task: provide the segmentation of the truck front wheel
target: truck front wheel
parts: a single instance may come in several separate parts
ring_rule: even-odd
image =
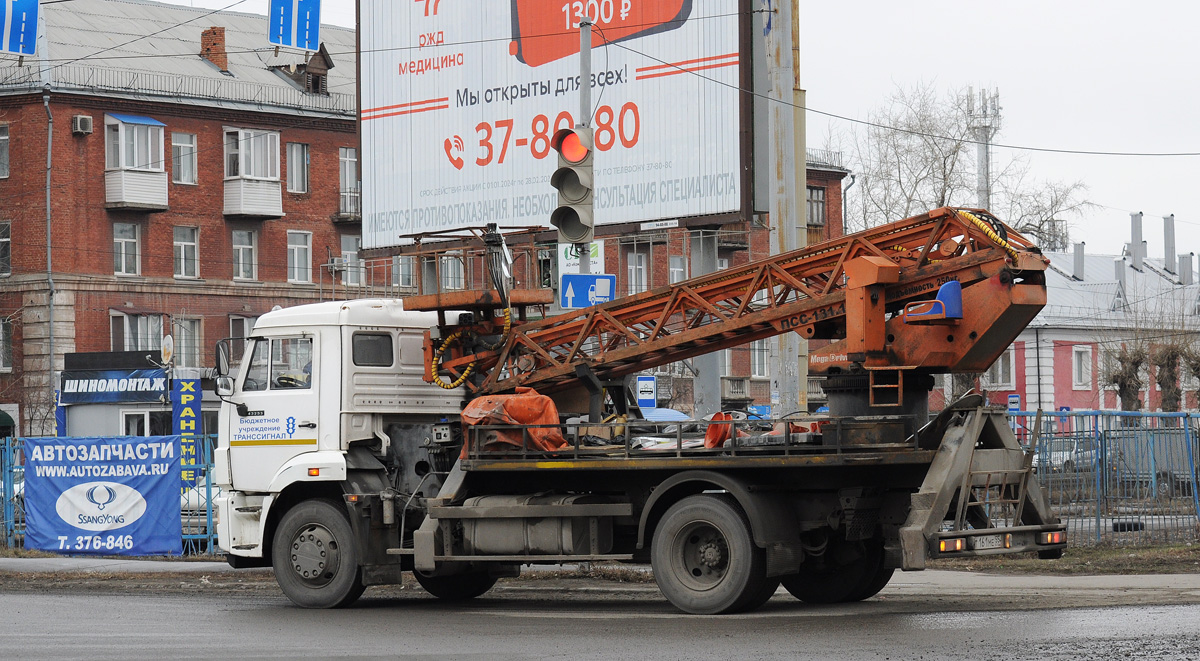
[[[764,552],[755,545],[746,516],[731,499],[717,495],[701,494],[685,498],[669,508],[654,532],[651,553],[651,560],[656,582],[666,598],[679,609],[692,614],[715,614],[739,611],[760,606],[774,590],[767,591]]]
[[[418,571],[414,575],[418,583],[433,596],[446,601],[463,601],[475,598],[485,593],[493,587],[498,580],[486,571],[475,571],[452,575],[440,576],[427,576]]]
[[[353,542],[353,534],[347,514],[333,502],[322,500],[310,500],[297,505],[286,513],[276,529],[272,553],[275,577],[284,594],[296,605],[306,608],[339,608],[353,603],[365,589],[358,564],[358,553]]]

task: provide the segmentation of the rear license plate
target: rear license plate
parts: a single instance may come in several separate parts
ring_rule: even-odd
[[[972,537],[972,548],[975,550],[995,549],[1004,547],[1004,539],[1003,535],[995,534],[997,535],[983,535]]]

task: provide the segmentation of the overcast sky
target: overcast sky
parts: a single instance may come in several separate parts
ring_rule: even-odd
[[[1200,152],[1200,127],[1196,107],[1200,100],[1200,51],[1193,36],[1200,23],[1200,3],[1163,0],[1124,1],[1108,0],[1009,0],[998,2],[860,0],[852,4],[799,0],[802,37],[802,76],[810,108],[863,119],[899,86],[930,82],[942,91],[970,86],[999,89],[1003,124],[997,143],[1066,150],[1140,152]],[[1024,152],[1035,179],[1085,182],[1089,200],[1101,206],[1073,222],[1072,241],[1087,240],[1089,253],[1117,253],[1129,238],[1129,211],[1145,212],[1144,233],[1152,257],[1162,256],[1161,216],[1175,213],[1178,252],[1200,251],[1200,157],[1145,157],[1077,155]],[[830,134],[849,134],[850,124],[809,113],[808,146],[821,148]],[[353,27],[354,0],[323,0],[324,22]],[[224,9],[237,0],[170,0],[176,4]],[[244,0],[233,10],[264,13],[268,0]],[[1006,162],[1015,152],[999,148],[995,161]]]

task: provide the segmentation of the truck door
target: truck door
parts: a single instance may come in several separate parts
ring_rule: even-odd
[[[314,373],[318,364],[312,337],[254,338],[253,346],[248,348],[240,385],[232,400],[243,405],[240,412],[234,411],[230,414],[229,447],[233,489],[241,491],[266,491],[274,475],[291,457],[318,449],[318,392],[314,385]]]

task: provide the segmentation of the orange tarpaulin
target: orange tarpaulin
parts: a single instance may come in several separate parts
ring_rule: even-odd
[[[461,414],[464,426],[481,425],[552,425],[527,429],[499,430],[488,430],[482,442],[483,451],[503,449],[497,445],[509,445],[524,449],[551,451],[560,449],[567,444],[560,427],[557,407],[549,397],[540,394],[531,388],[518,387],[515,394],[482,396],[471,401]],[[461,458],[467,458],[467,446],[465,442]],[[473,435],[468,431],[467,439],[471,439]]]

